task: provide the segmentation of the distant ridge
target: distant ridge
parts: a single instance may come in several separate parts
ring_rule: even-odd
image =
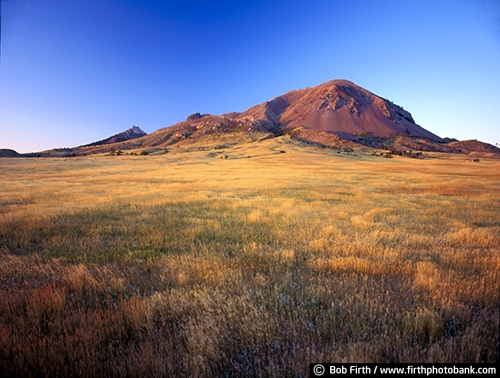
[[[123,132],[114,135],[108,138],[95,142],[83,146],[91,146],[109,144],[121,142],[133,139],[142,137],[148,134],[143,131],[139,126],[134,126]]]

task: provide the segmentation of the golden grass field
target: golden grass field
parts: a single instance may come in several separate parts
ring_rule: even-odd
[[[470,155],[434,154],[430,159],[384,158],[362,151],[351,153],[305,146],[284,137],[222,149],[190,152],[182,150],[157,156],[103,156],[65,159],[0,159],[0,366],[7,375],[30,376],[228,376],[307,376],[309,362],[495,362],[499,359],[500,215],[500,159],[483,156],[475,163]]]

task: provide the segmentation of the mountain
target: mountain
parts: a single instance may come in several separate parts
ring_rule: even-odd
[[[303,142],[332,147],[351,147],[352,141],[375,147],[384,147],[378,142],[363,143],[366,138],[388,138],[397,135],[402,135],[413,138],[423,138],[433,147],[429,150],[440,150],[437,144],[444,142],[441,138],[416,124],[409,112],[387,100],[372,93],[346,80],[334,80],[316,87],[292,91],[240,113],[229,113],[218,116],[198,113],[192,114],[184,121],[170,127],[164,128],[139,139],[122,143],[120,147],[125,150],[141,147],[167,147],[175,144],[179,146],[197,144],[201,147],[217,140],[221,143],[235,144],[269,138],[285,134]]]
[[[173,147],[188,150],[206,150],[223,149],[239,144],[260,141],[284,135],[299,142],[327,148],[337,148],[346,150],[364,146],[411,154],[411,151],[427,151],[457,153],[467,153],[472,151],[500,153],[500,149],[477,141],[460,142],[450,138],[442,138],[418,125],[408,111],[388,100],[374,94],[347,80],[333,80],[315,87],[290,91],[240,113],[236,112],[219,115],[194,113],[184,121],[148,134],[136,126],[103,140],[75,148],[50,150],[32,154],[24,154],[19,156],[78,156],[108,153],[114,154],[165,153]]]
[[[378,148],[403,151],[408,150],[447,152],[460,152],[460,148],[456,148],[449,143],[452,139],[443,139],[417,124],[410,113],[401,107],[347,80],[333,80],[315,87],[290,91],[269,101],[252,107],[241,113],[236,112],[219,115],[194,113],[184,121],[172,126],[158,130],[148,135],[136,139],[124,141],[115,146],[122,151],[139,149],[153,151],[173,146],[189,148],[206,149],[228,146],[271,138],[285,134],[298,141],[330,148],[352,148],[361,145]],[[100,153],[102,149],[94,151],[77,151],[77,154]],[[478,145],[475,149],[484,149]]]
[[[116,143],[126,141],[132,139],[143,137],[147,134],[137,126],[134,126],[123,132],[114,135],[108,138],[88,144],[84,146],[94,146],[99,145]]]
[[[140,139],[142,146],[165,147],[174,144],[186,145],[198,143],[203,145],[214,139],[233,144],[286,134],[295,139],[308,143],[331,147],[352,147],[350,141],[372,147],[389,148],[386,139],[401,136],[396,144],[399,148],[411,149],[413,144],[426,151],[454,152],[452,148],[443,148],[445,140],[416,124],[411,114],[401,107],[346,80],[334,80],[311,88],[290,91],[269,101],[255,106],[241,113],[230,113],[219,116],[195,113],[182,122],[167,128],[161,129]],[[123,148],[133,148],[133,141],[124,144]],[[414,138],[421,138],[417,143]],[[394,143],[388,141],[392,148]]]
[[[195,113],[188,117],[184,122],[156,131],[141,139],[142,145],[165,146],[188,139],[193,140],[206,139],[207,136],[214,135],[218,137],[225,133],[242,133],[246,135],[246,140],[288,134],[300,139],[318,142],[319,140],[334,144],[344,140],[357,140],[361,136],[385,138],[396,135],[426,138],[436,142],[443,142],[441,138],[416,124],[411,114],[402,108],[346,80],[333,80],[316,87],[292,91],[249,109],[242,113],[230,113],[219,116]],[[135,142],[125,143],[132,146]]]
[[[441,138],[416,124],[411,114],[399,106],[360,87],[347,80],[334,80],[312,88],[291,91],[264,103],[253,107],[242,113],[238,118],[248,118],[258,120],[271,129],[285,130],[300,127],[334,134],[344,139],[354,140],[361,134],[370,134],[375,137],[387,138],[393,135],[403,135],[427,138],[437,142],[442,142]]]

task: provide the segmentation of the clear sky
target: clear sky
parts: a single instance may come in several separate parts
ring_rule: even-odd
[[[311,87],[333,79],[347,79],[374,93],[390,100],[410,111],[417,123],[439,136],[482,140],[493,144],[500,143],[500,0],[347,0],[261,1],[215,0],[205,1],[183,0],[2,0],[1,6],[0,123],[0,148],[11,148],[23,153],[59,147],[72,147],[102,139],[136,125],[149,133],[178,122],[195,112],[218,114],[243,110],[294,89]]]

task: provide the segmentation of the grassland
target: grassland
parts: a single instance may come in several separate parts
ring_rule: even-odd
[[[400,157],[387,159],[362,152],[348,153],[318,149],[280,138],[236,147],[213,150],[171,153],[161,156],[128,156],[61,159],[0,159],[0,366],[8,376],[307,376],[308,361],[373,362],[493,362],[499,359],[500,215],[500,160],[485,157],[474,163],[468,155],[440,155],[420,160]]]

